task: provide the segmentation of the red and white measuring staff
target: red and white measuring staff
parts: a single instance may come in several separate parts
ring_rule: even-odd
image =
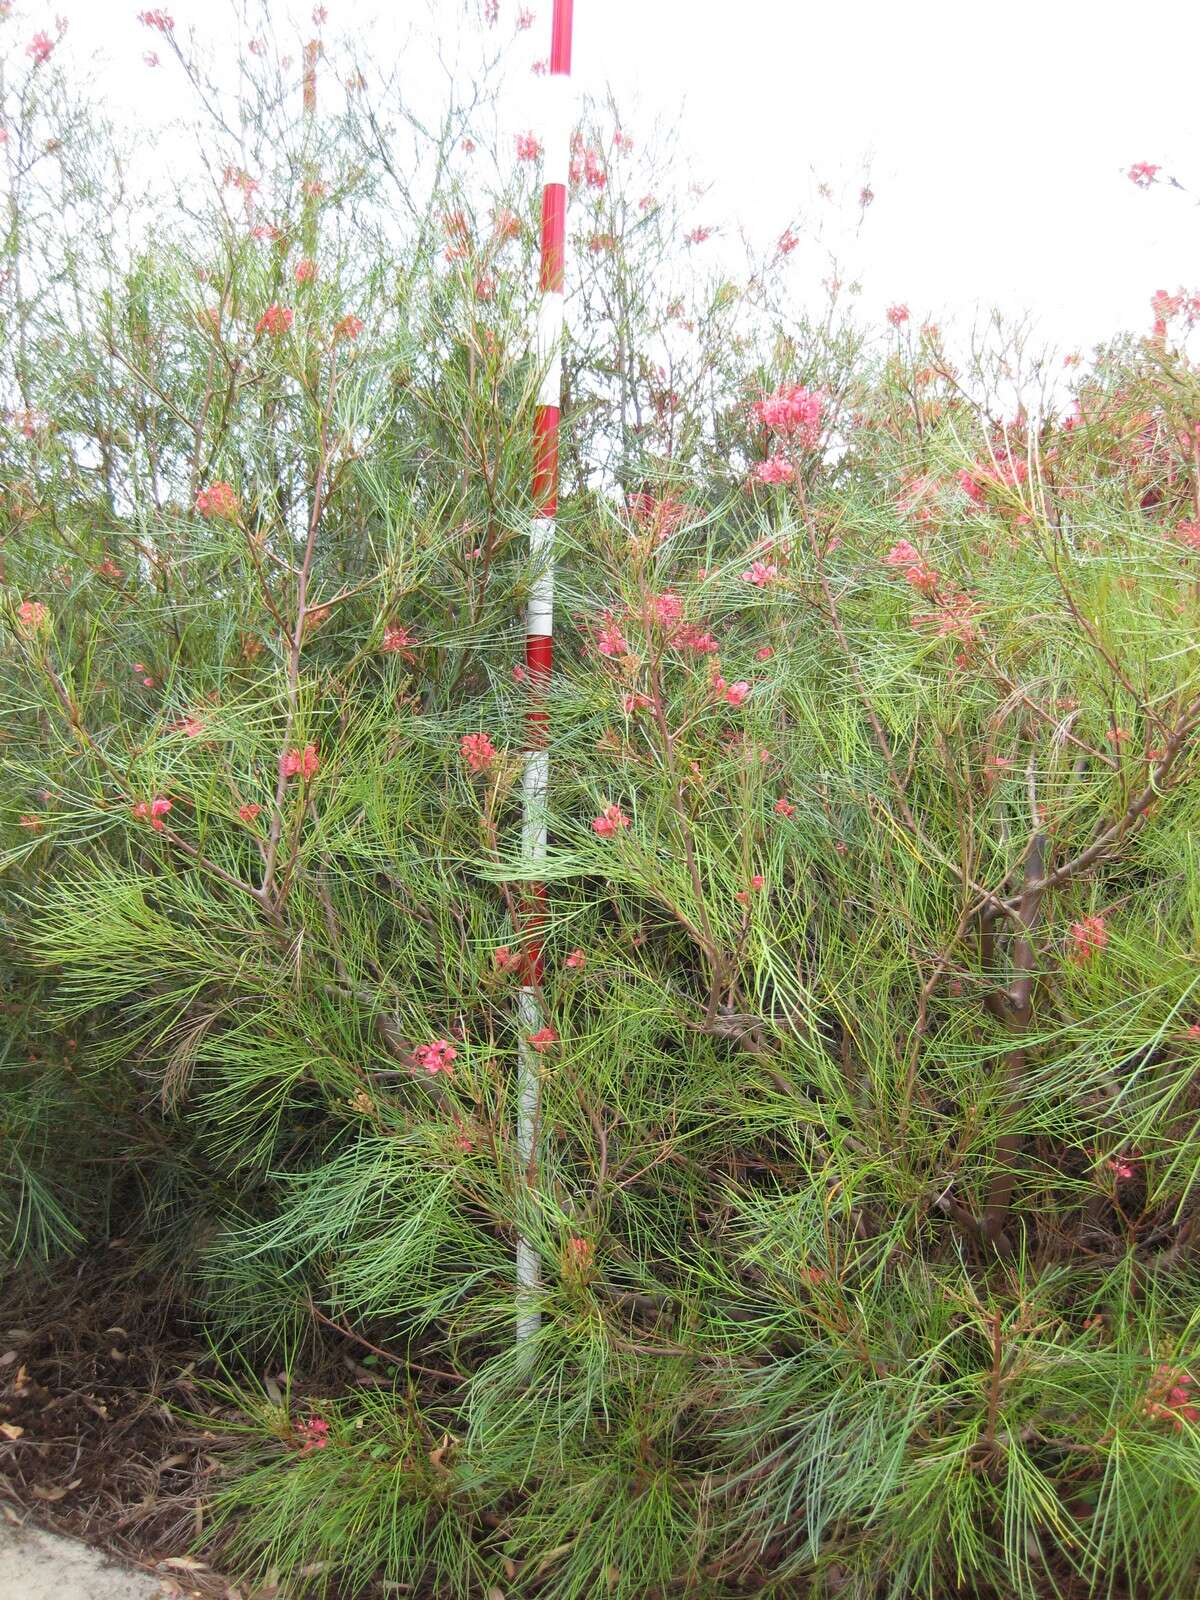
[[[543,134],[543,186],[537,358],[542,376],[534,419],[530,554],[536,574],[526,612],[526,661],[529,701],[523,775],[523,855],[532,866],[544,861],[547,847],[547,806],[549,771],[547,697],[553,665],[554,538],[558,488],[558,453],[564,314],[565,229],[573,116],[570,88],[573,0],[553,0],[552,32]],[[536,1182],[540,1109],[540,1055],[528,1040],[546,1025],[540,998],[545,887],[536,882],[528,889],[525,916],[525,981],[519,994],[519,1034],[517,1152],[528,1184]],[[540,1261],[536,1246],[523,1232],[517,1241],[517,1342],[531,1340],[539,1326]]]

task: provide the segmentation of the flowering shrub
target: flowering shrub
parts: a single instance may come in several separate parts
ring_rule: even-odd
[[[251,1402],[213,1524],[229,1559],[269,1583],[484,1596],[1021,1596],[1195,1593],[1197,1569],[1197,1181],[1200,382],[1170,330],[1120,342],[1075,367],[1059,410],[996,416],[986,351],[970,367],[898,303],[866,332],[830,306],[797,315],[791,227],[733,290],[691,273],[713,236],[607,110],[586,116],[573,146],[571,341],[566,351],[554,682],[547,698],[521,665],[535,357],[538,137],[505,141],[496,193],[479,176],[475,100],[451,107],[406,177],[377,137],[406,108],[339,68],[348,110],[324,118],[337,52],[306,52],[295,95],[278,94],[265,43],[244,61],[246,148],[209,123],[212,193],[155,217],[154,250],[131,261],[109,221],[125,182],[96,129],[86,162],[35,153],[86,135],[89,113],[47,36],[3,110],[27,150],[4,280],[0,454],[0,961],[10,1045],[0,1083],[0,1214],[12,1261],[53,1258],[118,1231],[180,1267],[186,1304],[222,1348],[275,1356],[342,1327],[394,1356],[396,1382],[266,1424]],[[546,714],[550,845],[541,900],[522,844],[521,761],[531,706]],[[537,1333],[515,1344],[516,1236],[541,1263]],[[543,1112],[532,1157],[515,1140],[518,1050],[540,1076]],[[183,83],[206,83],[164,12],[144,13]],[[532,986],[543,1018],[523,1035],[521,990]]]

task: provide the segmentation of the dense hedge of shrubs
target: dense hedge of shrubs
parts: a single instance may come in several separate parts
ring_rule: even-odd
[[[242,1443],[217,1509],[244,1564],[316,1591],[384,1578],[434,1596],[1174,1596],[1194,1592],[1200,1540],[1197,1302],[1200,825],[1200,383],[1172,335],[1117,343],[1060,375],[1001,345],[969,365],[901,306],[869,328],[843,294],[803,312],[793,230],[736,278],[706,269],[707,232],[606,110],[583,118],[576,144],[559,551],[539,1148],[528,1170],[514,1152],[517,1009],[531,868],[520,852],[523,642],[538,181],[536,140],[486,150],[487,77],[431,124],[334,47],[295,50],[308,91],[262,46],[229,102],[162,13],[146,13],[149,41],[204,108],[211,185],[146,211],[123,190],[118,142],[59,69],[57,40],[27,55],[10,29],[0,465],[0,970],[4,987],[0,1217],[13,1266],[48,1262],[116,1232],[132,1237],[239,1373],[337,1323],[404,1357],[395,1385],[315,1407],[245,1390]],[[543,1264],[533,1349],[514,1342],[514,1239],[523,1229]]]

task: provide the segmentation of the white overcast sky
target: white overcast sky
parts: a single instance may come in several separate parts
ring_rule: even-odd
[[[1133,161],[1154,161],[1200,194],[1200,101],[1188,82],[1200,57],[1200,7],[1167,0],[1142,8],[1090,0],[1010,0],[1001,7],[968,0],[828,0],[823,4],[785,0],[576,0],[575,75],[580,88],[600,94],[611,85],[634,133],[661,117],[675,127],[697,175],[714,185],[702,204],[705,221],[772,240],[790,215],[813,206],[814,175],[855,191],[866,159],[876,197],[849,266],[863,283],[862,311],[874,318],[893,300],[944,324],[967,324],[979,307],[1031,313],[1041,336],[1064,349],[1086,346],[1119,330],[1149,331],[1149,297],[1157,287],[1200,289],[1200,209],[1193,196],[1160,186],[1141,193],[1123,175]],[[57,11],[71,22],[65,49],[80,62],[95,56],[105,85],[128,109],[169,105],[168,70],[149,72],[142,58],[155,41],[134,19],[144,0],[50,0],[43,6],[19,5],[4,34],[10,49]],[[328,33],[357,32],[386,48],[388,26],[426,10],[427,0],[328,0]],[[550,0],[499,0],[502,31],[523,3],[537,14],[514,59],[514,95],[535,87],[522,62],[547,53]],[[228,15],[224,0],[174,0],[166,5],[180,29],[219,30]],[[312,5],[280,0],[275,13],[307,20]],[[461,14],[461,0],[431,0],[451,20]]]

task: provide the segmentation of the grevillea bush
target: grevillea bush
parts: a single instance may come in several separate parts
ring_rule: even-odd
[[[161,11],[145,13],[146,39],[209,118],[197,138],[212,172],[176,202],[130,202],[114,132],[60,72],[57,38],[7,35],[0,631],[3,1227],[13,1264],[45,1262],[121,1232],[215,1341],[241,1412],[210,1526],[245,1569],[314,1592],[546,1597],[1190,1595],[1200,1554],[1197,1069],[1200,1065],[1200,569],[1200,380],[1166,325],[1077,363],[1066,399],[1039,404],[1014,347],[963,365],[900,305],[869,328],[839,292],[815,314],[797,310],[798,221],[736,279],[705,267],[711,221],[670,200],[672,179],[600,107],[581,122],[573,173],[551,790],[537,1160],[515,1155],[516,990],[528,975],[519,775],[529,687],[522,672],[539,147],[531,134],[487,148],[488,105],[505,53],[432,119],[320,37],[294,51],[301,84],[257,38],[231,102]],[[391,1354],[385,1385],[318,1403],[237,1381],[331,1325]],[[513,1256],[522,1229],[541,1258],[540,1329],[517,1350]],[[485,55],[509,21],[483,8]]]

